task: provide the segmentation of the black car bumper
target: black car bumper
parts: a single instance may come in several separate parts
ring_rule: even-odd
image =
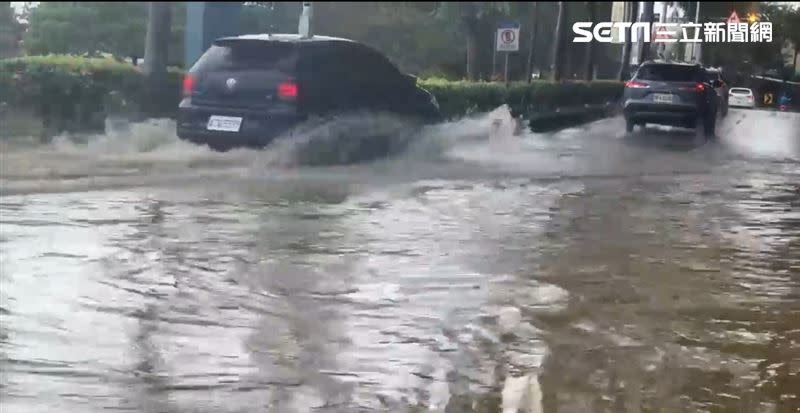
[[[627,102],[623,108],[624,117],[636,123],[651,123],[678,126],[693,126],[698,118],[705,115],[705,111],[693,104],[658,104],[645,102],[641,103],[637,102]]]
[[[283,112],[277,111],[273,112],[214,107],[200,107],[189,104],[183,103],[179,109],[177,123],[177,134],[180,139],[202,145],[206,145],[216,150],[227,150],[239,147],[258,148],[263,148],[279,136],[296,126],[301,120],[295,113],[288,111]],[[212,131],[207,129],[209,118],[214,115],[237,117],[242,117],[242,123],[238,132]]]

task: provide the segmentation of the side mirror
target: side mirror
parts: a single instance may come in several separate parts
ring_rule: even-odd
[[[409,74],[403,74],[403,79],[404,83],[407,87],[412,88],[416,87],[417,83],[417,77],[413,75]]]

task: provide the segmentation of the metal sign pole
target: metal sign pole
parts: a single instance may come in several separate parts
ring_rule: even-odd
[[[505,56],[505,63],[504,78],[506,86],[507,88],[509,84],[509,57],[510,53],[506,51]]]
[[[702,60],[702,49],[700,43],[696,42],[693,42],[692,45],[693,56],[695,60],[695,62],[700,63]],[[695,23],[699,23],[700,17],[700,2],[698,1],[696,5]]]
[[[496,67],[497,51],[497,36],[495,35],[493,39],[493,44],[492,67],[492,72],[490,77],[490,81],[494,79],[497,73]]]
[[[512,52],[517,52],[519,49],[519,41],[520,25],[515,22],[503,22],[498,28],[495,37],[495,52],[503,52],[505,61],[504,64],[504,81],[507,87],[509,84],[509,54]]]
[[[302,10],[299,21],[298,26],[298,32],[300,36],[305,38],[309,38],[313,36],[312,22],[313,22],[313,2],[302,2]]]

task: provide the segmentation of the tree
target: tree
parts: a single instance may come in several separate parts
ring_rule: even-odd
[[[562,78],[564,66],[564,45],[566,36],[567,10],[567,6],[565,2],[558,2],[558,6],[557,21],[554,34],[555,40],[553,43],[553,57],[551,69],[551,79],[554,81],[558,81]]]
[[[798,53],[800,50],[800,8],[776,4],[766,4],[761,6],[761,14],[763,19],[773,22],[773,33],[775,37],[774,41],[781,47],[786,45],[791,47],[792,53],[790,57],[792,61],[790,65],[792,70],[792,74],[797,73],[797,65]]]
[[[291,33],[297,30],[298,17],[301,11],[301,2],[244,2],[241,12],[240,29],[242,33]],[[314,7],[321,7],[318,4]]]
[[[461,14],[460,18],[463,25],[466,38],[466,52],[467,50],[466,68],[467,78],[473,81],[477,79],[477,66],[476,62],[478,53],[478,38],[479,34],[478,25],[479,19],[477,2],[465,2],[461,10]]]
[[[120,56],[129,56],[140,55],[143,49],[146,17],[145,10],[141,3],[129,2],[112,3],[56,2],[44,2],[31,11],[30,26],[25,38],[25,49],[30,54],[66,53],[75,54],[105,52]]]
[[[584,80],[588,81],[593,80],[594,72],[594,42],[589,42],[586,46],[586,55],[585,60],[586,64]],[[594,22],[596,19],[596,13],[595,2],[588,1],[590,2],[585,2],[589,15],[589,21]]]
[[[19,45],[24,27],[16,18],[14,9],[11,6],[10,2],[0,2],[0,58],[4,58],[16,56],[19,52]]]
[[[489,44],[480,39],[490,39],[489,32],[495,29],[488,24],[498,16],[507,17],[511,14],[511,2],[439,2],[435,14],[440,21],[447,22],[458,22],[466,44],[466,56],[467,78],[471,80],[476,80],[481,66],[480,55],[487,55],[480,50],[489,51],[480,47],[481,43]]]
[[[142,57],[144,52],[148,13],[146,2],[43,2],[30,10],[28,29],[23,38],[23,48],[28,54],[35,55],[55,53],[60,54],[81,54],[108,53],[120,57]],[[175,65],[183,61],[183,35],[185,24],[185,3],[174,3],[173,8],[174,20],[172,24],[172,33],[169,39],[170,47],[169,63]]]
[[[153,109],[158,112],[160,103],[166,100],[160,98],[162,92],[166,90],[167,74],[167,62],[169,46],[171,11],[171,4],[167,2],[148,2],[148,21],[146,37],[146,45],[144,59],[143,72],[146,78],[146,91]]]
[[[530,39],[526,69],[526,80],[529,84],[532,79],[533,63],[533,59],[535,48],[536,39],[538,24],[538,8],[539,2],[533,2],[530,12],[530,22],[531,28],[530,35]]]
[[[647,22],[651,24],[651,27],[654,20],[654,2],[644,2],[643,6],[642,21]],[[653,43],[642,42],[640,51],[639,56],[639,62],[643,62],[650,59],[652,54],[651,50]]]
[[[625,29],[625,40],[622,52],[622,59],[617,77],[620,82],[627,78],[630,65],[630,61],[632,46],[632,31],[630,27]],[[625,22],[634,22],[637,20],[638,12],[638,2],[626,2],[625,7]]]

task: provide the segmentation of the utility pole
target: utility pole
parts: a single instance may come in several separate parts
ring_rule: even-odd
[[[566,36],[566,29],[568,8],[566,2],[558,2],[558,11],[556,24],[555,39],[553,43],[553,59],[551,69],[551,80],[558,82],[560,81],[563,74],[565,49],[564,44]]]
[[[313,37],[312,23],[313,21],[313,2],[302,2],[302,10],[299,21],[298,28],[298,32],[301,37],[308,38]]]
[[[649,43],[641,39],[640,42],[639,64],[647,60],[651,59],[651,54],[653,42],[652,35],[653,37],[652,28],[654,21],[654,2],[643,2],[643,9],[642,20],[648,23],[651,31],[650,36],[651,38]]]
[[[167,81],[168,48],[171,29],[171,12],[172,2],[148,2],[148,20],[145,44],[144,62],[142,71],[145,76],[145,92],[147,96],[148,108],[152,113],[160,114],[166,101],[163,97]]]
[[[696,63],[700,63],[702,59],[702,55],[701,44],[698,42],[692,42],[693,57]],[[699,24],[700,16],[700,3],[698,0],[696,3],[696,9],[695,20],[694,22]]]
[[[630,65],[632,45],[631,37],[633,32],[629,26],[625,31],[624,35],[625,39],[622,50],[621,62],[618,74],[618,80],[622,81],[627,79],[628,71]],[[634,23],[636,19],[637,2],[624,2],[624,21]]]
[[[662,11],[659,17],[659,23],[668,23],[668,15],[670,2],[664,1],[662,3]],[[662,59],[666,59],[667,55],[667,43],[659,43],[657,47],[657,53],[658,57]]]

